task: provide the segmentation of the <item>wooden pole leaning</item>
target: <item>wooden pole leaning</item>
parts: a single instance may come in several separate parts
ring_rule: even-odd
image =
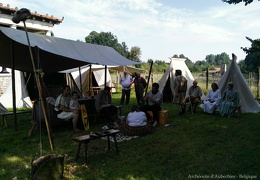
[[[148,77],[147,84],[145,92],[145,98],[148,90],[148,88],[149,82],[152,70],[153,62],[152,60],[151,63]]]
[[[36,70],[35,65],[35,64],[32,52],[29,38],[28,33],[25,22],[24,20],[23,22],[26,34],[27,41],[28,43],[29,51],[30,55],[33,68],[34,74],[36,80],[37,86],[39,92],[39,96],[41,104],[44,117],[47,130],[48,134],[49,141],[51,150],[53,153],[54,148],[53,147],[53,141],[50,129],[48,120],[47,118],[45,106],[43,101],[42,88],[40,81],[39,72],[39,70]]]

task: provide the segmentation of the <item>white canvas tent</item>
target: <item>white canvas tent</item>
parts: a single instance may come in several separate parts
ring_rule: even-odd
[[[27,107],[28,108],[32,108],[32,103],[29,97],[29,95],[25,84],[25,80],[22,72],[15,70],[15,79],[16,105],[17,108]],[[1,95],[0,100],[0,101],[5,108],[13,108],[13,104],[12,85],[12,81],[11,79],[4,93]]]
[[[82,93],[85,94],[90,90],[89,85],[93,87],[93,86],[98,87],[103,87],[104,89],[105,77],[105,73],[104,66],[100,65],[92,65],[91,67],[91,71],[92,73],[90,73],[90,67],[85,67],[81,69],[81,75],[82,89]],[[81,87],[80,84],[80,78],[79,71],[75,71],[71,73],[79,89]],[[106,86],[113,87],[114,87],[108,68],[106,71],[107,76],[106,79]],[[88,83],[91,82],[92,82],[92,84]],[[91,76],[89,75],[91,74]],[[94,82],[94,86],[93,84]]]
[[[175,92],[174,93],[174,88],[175,70],[177,70],[178,69],[182,71],[182,74],[187,80],[188,81],[187,86],[188,88],[193,85],[192,84],[194,80],[194,79],[190,71],[185,63],[185,59],[183,58],[171,58],[171,60],[168,68],[162,77],[159,81],[159,89],[164,95],[164,100],[172,100]],[[205,95],[203,93],[202,99],[205,99]]]
[[[230,82],[233,82],[234,84],[234,88],[238,91],[240,99],[241,111],[243,113],[256,113],[260,112],[260,107],[258,102],[256,101],[254,96],[252,92],[244,78],[241,72],[239,67],[236,62],[236,57],[233,57],[233,59],[226,72],[225,73],[218,82],[219,87],[221,91],[222,96],[227,88],[227,84]]]
[[[80,78],[79,74],[81,73],[82,91],[83,94],[90,90],[93,91],[92,87],[96,86],[102,88],[104,87],[105,79],[105,74],[107,73],[106,86],[114,87],[111,76],[108,69],[111,69],[123,74],[124,71],[126,71],[130,74],[132,74],[136,72],[144,73],[146,70],[129,66],[107,66],[107,70],[106,73],[105,72],[105,66],[101,65],[91,65],[92,76],[90,78],[90,74],[89,70],[91,66],[87,65],[82,67],[81,67],[79,72],[79,68],[75,68],[66,70],[64,71],[59,71],[62,73],[71,73],[79,89],[81,88],[80,83]],[[112,88],[112,91],[115,92],[115,88]],[[89,85],[93,86],[89,88]],[[88,83],[91,82],[93,83]]]
[[[0,114],[2,114],[8,112],[8,111],[0,102]]]

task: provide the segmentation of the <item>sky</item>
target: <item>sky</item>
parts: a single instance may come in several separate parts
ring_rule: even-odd
[[[231,57],[232,53],[236,54],[239,60],[244,59],[246,55],[240,47],[250,47],[251,43],[246,38],[246,36],[252,39],[260,39],[260,1],[256,1],[246,6],[242,3],[235,5],[222,2],[222,0],[73,0],[69,1],[61,0],[0,0],[5,7],[8,3],[12,8],[17,7],[19,9],[26,8],[33,12],[51,15],[58,18],[64,17],[63,23],[53,27],[54,36],[67,39],[84,41],[85,37],[92,31],[101,32],[110,32],[115,35],[120,43],[125,42],[129,49],[135,46],[140,47],[142,53],[141,58],[142,62],[147,62],[147,59],[169,61],[169,57],[182,54],[194,62],[198,60],[205,60],[206,56],[211,54],[216,55],[225,52]]]

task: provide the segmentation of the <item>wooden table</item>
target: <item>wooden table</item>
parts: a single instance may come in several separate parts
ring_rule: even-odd
[[[77,161],[77,159],[78,159],[81,147],[81,143],[85,143],[85,159],[87,163],[87,159],[88,143],[93,140],[102,138],[103,137],[107,137],[108,149],[110,152],[110,136],[113,137],[116,150],[117,154],[119,153],[116,137],[116,133],[117,134],[121,131],[116,129],[115,129],[111,129],[99,134],[95,134],[91,135],[89,134],[73,138],[73,141],[78,142],[78,148],[76,154],[75,160]]]

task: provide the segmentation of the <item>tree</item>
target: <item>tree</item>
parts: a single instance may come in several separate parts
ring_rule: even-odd
[[[121,45],[118,41],[117,36],[114,35],[110,32],[105,32],[97,33],[96,31],[92,31],[86,38],[85,36],[85,41],[88,43],[101,45],[108,46],[113,48],[119,53],[125,57],[129,56],[128,55],[128,48],[125,42],[124,41]]]
[[[128,54],[127,58],[134,61],[139,62],[141,62],[140,58],[141,56],[141,51],[140,47],[136,46],[134,46],[134,48],[133,46]]]
[[[207,65],[220,66],[223,64],[230,64],[230,60],[232,59],[230,59],[228,54],[224,52],[223,53],[215,55],[211,54],[206,56],[206,58],[205,58],[207,63],[209,64]]]
[[[128,54],[127,58],[134,61],[139,62],[141,62],[140,58],[141,56],[141,51],[140,47],[136,46],[134,46],[134,48],[133,46]],[[135,66],[135,67],[140,68],[140,64],[136,65]]]
[[[245,63],[247,67],[248,72],[249,71],[252,71],[257,72],[258,70],[259,65],[260,67],[260,39],[258,39],[252,40],[251,38],[247,37],[245,38],[251,42],[251,47],[249,48],[244,47],[244,49],[242,46],[243,51],[245,51],[247,55],[245,59]]]
[[[243,2],[245,3],[245,6],[253,2],[253,0],[221,0],[224,2],[231,4],[237,4]],[[258,1],[259,1],[260,0],[258,0]]]
[[[210,65],[214,65],[215,63],[215,56],[212,54],[208,55],[207,55],[205,59],[208,64]]]
[[[238,62],[238,65],[242,73],[247,73],[250,71],[247,70],[247,66],[245,62],[245,60],[242,60]]]
[[[215,56],[215,63],[214,64],[218,66],[221,66],[223,64],[229,64],[231,60],[229,57],[230,56],[226,53],[224,52]]]

